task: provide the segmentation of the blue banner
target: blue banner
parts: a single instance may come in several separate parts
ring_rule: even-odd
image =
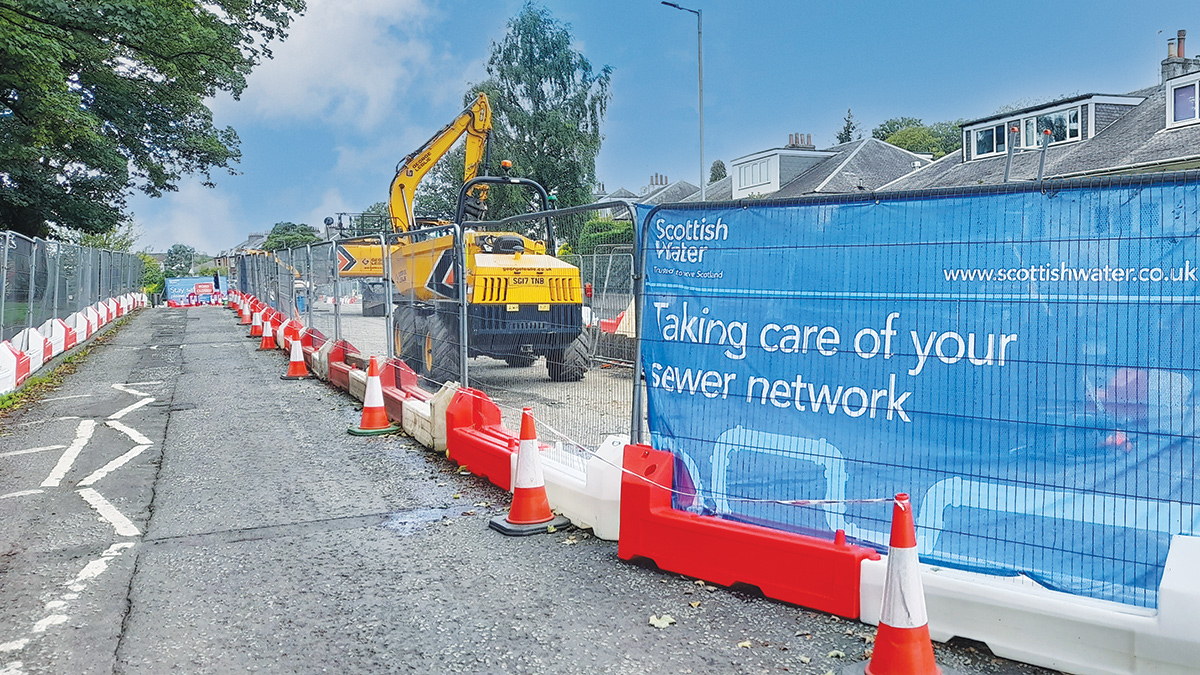
[[[807,533],[843,531],[860,542],[886,548],[890,511],[862,500],[910,492],[916,507],[920,552],[924,561],[997,574],[1023,574],[1061,591],[1152,607],[1172,534],[1200,534],[1200,494],[1195,477],[1200,391],[1197,387],[1200,184],[1165,181],[1122,185],[754,206],[659,208],[644,222],[645,298],[641,329],[652,443],[677,454],[679,483],[698,488],[699,499],[678,498],[675,506]],[[817,498],[831,503],[799,506],[779,502]]]
[[[229,290],[228,279],[223,276],[218,277],[215,284],[213,275],[205,277],[182,277],[165,279],[164,299],[183,305],[189,305],[208,304],[222,301],[225,297]]]

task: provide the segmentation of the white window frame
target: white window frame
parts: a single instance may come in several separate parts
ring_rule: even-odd
[[[1041,135],[1036,129],[1037,119],[1038,117],[1067,112],[1068,120],[1068,137],[1061,141],[1051,141],[1051,146],[1075,142],[1083,140],[1083,105],[1077,104],[1043,111],[1039,111],[1022,117],[1019,124],[1020,132],[1019,147],[1028,148],[1040,148]],[[1076,137],[1071,137],[1069,133],[1069,117],[1072,110],[1076,111]],[[1034,126],[1034,136],[1032,145],[1027,144],[1028,139],[1026,135],[1027,127],[1031,122]]]
[[[770,158],[768,157],[748,163],[739,166],[739,189],[745,189],[771,183],[769,164]],[[759,174],[756,181],[755,173]]]
[[[1003,154],[1007,151],[1007,140],[1008,142],[1007,124],[989,124],[989,125],[973,128],[970,133],[970,137],[972,153],[972,158],[980,158]],[[977,133],[989,131],[993,131],[992,147],[991,151],[984,153],[978,152],[978,142]]]
[[[1167,100],[1166,111],[1166,128],[1176,128],[1200,123],[1200,74],[1190,74],[1190,75],[1168,81],[1166,85],[1166,96]],[[1175,91],[1180,88],[1189,86],[1193,88],[1195,99],[1193,117],[1189,119],[1175,120]]]

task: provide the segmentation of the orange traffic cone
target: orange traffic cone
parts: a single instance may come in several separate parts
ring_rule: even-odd
[[[527,407],[523,409],[515,478],[513,484],[513,499],[508,516],[494,516],[489,523],[489,527],[509,536],[521,536],[547,532],[570,525],[570,521],[562,516],[557,516],[551,511],[547,497],[534,421],[531,409]]]
[[[284,380],[293,380],[306,379],[311,377],[308,372],[306,363],[304,359],[303,349],[299,340],[293,340],[291,344],[290,358],[288,372],[284,375],[279,377]]]
[[[871,659],[868,663],[853,666],[853,672],[868,675],[937,675],[950,672],[936,665],[928,625],[928,620],[920,574],[913,511],[908,494],[900,493],[895,498],[881,615]],[[852,672],[850,667],[843,672]]]
[[[239,325],[249,325],[251,321],[251,317],[249,304],[250,304],[248,299],[244,299],[238,311],[239,317]]]
[[[263,323],[263,333],[259,348],[259,350],[273,350],[277,347],[274,335],[273,324],[272,320],[265,320]]]
[[[359,427],[349,427],[349,434],[361,436],[372,436],[393,433],[400,429],[399,425],[392,424],[388,417],[384,404],[380,374],[380,370],[375,356],[370,356],[361,420]]]
[[[254,338],[261,337],[263,330],[262,328],[263,310],[254,311],[249,335],[246,337]]]

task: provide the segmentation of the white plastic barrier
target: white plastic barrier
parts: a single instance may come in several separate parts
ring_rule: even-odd
[[[7,340],[0,343],[0,394],[5,394],[12,391],[16,388],[17,370],[19,360],[23,355],[18,352]]]
[[[28,328],[21,331],[13,338],[12,343],[15,348],[25,353],[29,360],[29,370],[31,374],[39,370],[47,359],[47,341],[36,328]]]
[[[101,327],[109,321],[107,309],[103,303],[98,302],[87,308],[90,310],[89,317],[90,321],[94,316],[95,320],[93,324],[93,332]]]
[[[74,330],[78,341],[83,341],[91,334],[92,330],[85,311],[71,313],[66,320],[66,324]]]
[[[65,340],[66,336],[65,323],[60,319],[51,319],[43,323],[38,330],[50,344],[50,353],[45,357],[48,359],[61,353],[65,348]]]
[[[329,356],[335,345],[335,341],[326,341],[315,353],[311,367],[313,374],[322,381],[329,381]],[[364,372],[361,386],[360,393],[357,397],[361,401],[365,395],[365,374]],[[354,394],[354,373],[351,371],[351,394]],[[277,340],[281,339],[280,335],[275,337]]]
[[[103,301],[108,313],[108,320],[111,321],[119,316],[117,302],[115,298],[109,298]]]
[[[629,442],[628,436],[614,435],[606,438],[592,456],[584,458],[555,446],[544,451],[541,456],[547,495],[551,508],[570,519],[575,526],[591,529],[597,538],[616,541],[619,537],[621,470],[624,448]]]
[[[364,401],[366,393],[367,375],[366,371],[356,368],[349,370],[348,385],[348,392],[351,396],[360,401]],[[314,371],[316,366],[314,362]]]
[[[1024,577],[999,577],[921,565],[931,638],[940,641],[961,637],[984,642],[996,655],[1073,673],[1116,675],[1151,673],[1178,674],[1198,672],[1200,661],[1200,537],[1174,535],[1158,590],[1158,611],[1065,594],[1047,589]],[[886,555],[879,561],[864,560],[861,566],[860,606],[862,622],[878,625],[886,570]]]
[[[459,386],[458,382],[445,382],[429,401],[422,401],[414,399],[407,399],[403,402],[401,426],[407,434],[426,447],[441,453],[446,451],[446,437],[445,414],[448,406]]]

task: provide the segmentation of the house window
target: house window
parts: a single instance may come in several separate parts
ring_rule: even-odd
[[[975,155],[980,156],[989,154],[1006,152],[1006,134],[1004,125],[996,125],[998,126],[973,131],[975,138]]]
[[[763,159],[755,162],[743,165],[739,169],[739,187],[745,188],[762,184],[769,182],[769,178],[768,165],[769,159]]]
[[[1194,81],[1179,85],[1171,85],[1168,103],[1168,126],[1193,123],[1200,119],[1200,107],[1197,96],[1200,85],[1200,81]]]
[[[1080,136],[1080,110],[1077,106],[1068,109],[1050,112],[1023,119],[1023,147],[1034,148],[1040,146],[1040,138],[1046,130],[1050,131],[1050,143],[1057,143],[1078,140]]]

